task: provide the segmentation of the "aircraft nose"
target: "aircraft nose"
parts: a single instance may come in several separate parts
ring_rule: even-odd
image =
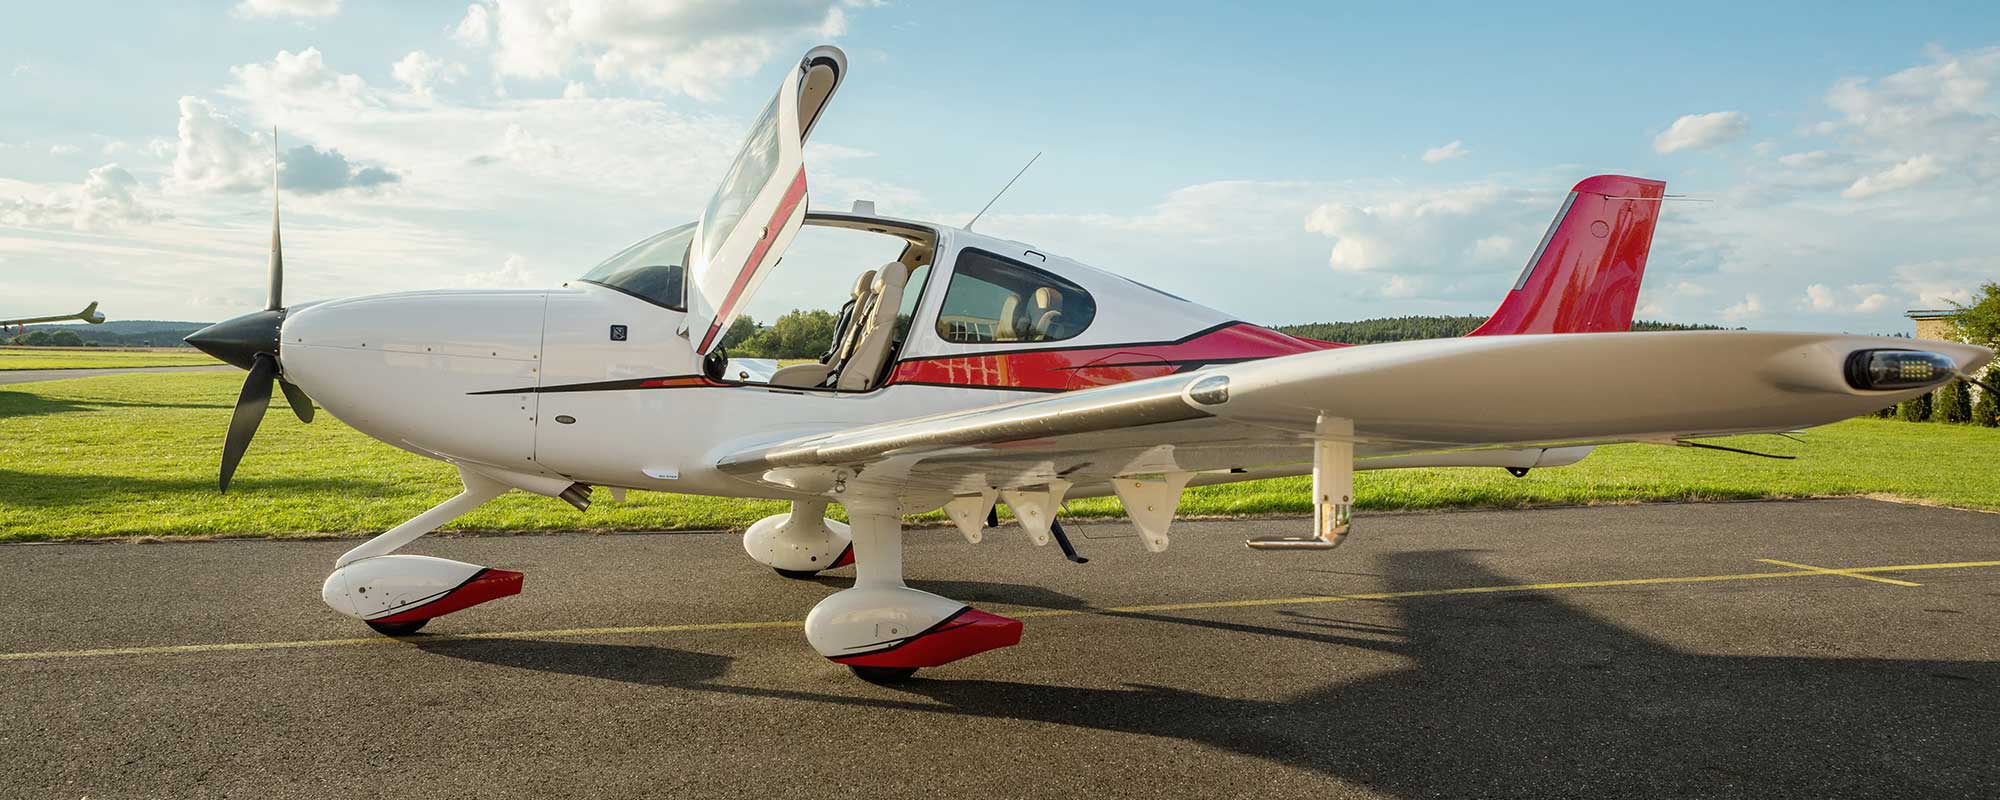
[[[185,337],[184,342],[220,360],[243,369],[250,369],[258,353],[278,354],[280,330],[286,313],[282,310],[265,310],[247,314],[214,324]]]

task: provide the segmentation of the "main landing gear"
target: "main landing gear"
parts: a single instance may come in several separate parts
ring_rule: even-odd
[[[1012,646],[1020,642],[1021,621],[988,613],[947,598],[908,587],[903,581],[901,512],[894,500],[856,500],[847,502],[856,576],[854,585],[822,600],[808,615],[805,626],[808,640],[820,655],[849,667],[858,677],[875,683],[905,680],[921,668],[937,666],[989,650]]]
[[[822,499],[793,501],[791,512],[767,517],[753,524],[744,536],[743,546],[752,559],[787,578],[810,579],[822,571],[847,566],[854,562],[849,525],[824,518],[828,502]]]

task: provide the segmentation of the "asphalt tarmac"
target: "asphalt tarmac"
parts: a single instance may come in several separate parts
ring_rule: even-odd
[[[17,370],[0,370],[0,385],[136,373],[162,373],[234,370],[230,365],[216,365],[153,367],[115,368],[51,369]]]
[[[1026,620],[1022,645],[923,672],[903,686],[872,686],[812,654],[797,623],[816,601],[848,583],[847,571],[795,582],[754,565],[730,534],[429,537],[409,550],[524,571],[526,592],[438,620],[410,640],[385,640],[320,605],[318,584],[349,540],[0,546],[0,796],[32,798],[1029,797],[2000,797],[2000,515],[1855,500],[1359,516],[1354,540],[1331,555],[1249,552],[1243,537],[1304,528],[1305,520],[1182,521],[1166,554],[1148,555],[1122,522],[1071,526],[1089,565],[1071,565],[1010,527],[969,546],[952,530],[913,531],[907,559],[912,585]]]

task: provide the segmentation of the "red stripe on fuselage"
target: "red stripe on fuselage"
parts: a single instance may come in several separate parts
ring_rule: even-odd
[[[765,234],[753,249],[723,302],[717,309],[711,325],[698,346],[698,351],[706,352],[710,344],[729,321],[729,317],[759,264],[769,251],[777,236],[776,228],[781,228],[805,196],[807,186],[805,171],[801,168],[786,191],[780,204],[765,227]]]
[[[1302,339],[1251,324],[1238,322],[1213,328],[1178,341],[1105,345],[907,359],[898,364],[888,384],[898,383],[1047,391],[1067,391],[1167,375],[1209,364],[1240,362],[1346,346],[1334,343]]]

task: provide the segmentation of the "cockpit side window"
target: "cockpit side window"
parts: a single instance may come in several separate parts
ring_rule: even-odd
[[[945,341],[959,343],[1023,343],[1058,341],[1079,335],[1094,319],[1096,306],[1093,298],[1081,287],[1055,275],[976,249],[966,249],[959,256],[942,303],[936,331]]]
[[[596,266],[578,280],[606,287],[674,310],[685,311],[685,284],[689,246],[695,232],[695,223],[689,223],[656,235],[631,246]]]

